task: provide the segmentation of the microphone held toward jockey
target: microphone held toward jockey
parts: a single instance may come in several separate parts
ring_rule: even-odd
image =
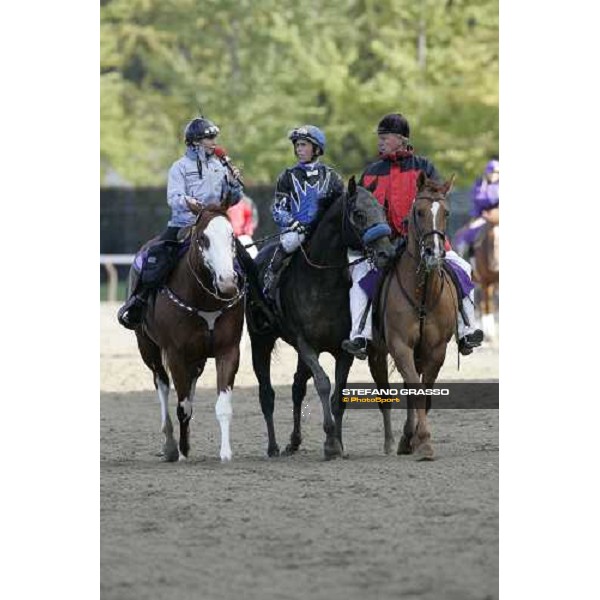
[[[226,166],[232,175],[240,184],[244,185],[241,173],[236,174],[234,170],[234,166],[231,160],[226,151],[223,147],[217,146],[214,151],[215,154],[220,160],[223,165]]]

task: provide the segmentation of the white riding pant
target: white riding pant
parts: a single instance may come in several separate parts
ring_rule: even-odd
[[[470,291],[469,296],[462,298],[462,303],[463,309],[471,325],[467,326],[464,321],[460,310],[458,313],[458,336],[461,338],[468,334],[474,333],[475,329],[475,311],[474,290]],[[470,279],[472,274],[472,269],[471,265],[454,251],[447,251],[445,259],[449,262],[451,262],[457,265],[468,274]]]
[[[364,328],[360,330],[360,322],[368,303],[368,297],[359,284],[359,281],[374,267],[369,260],[365,260],[349,268],[352,281],[352,286],[350,290],[350,306],[352,325],[350,336],[351,341],[359,336],[369,340],[372,340],[372,307],[370,307],[365,321]],[[348,250],[348,260],[351,262],[364,256],[360,251]]]

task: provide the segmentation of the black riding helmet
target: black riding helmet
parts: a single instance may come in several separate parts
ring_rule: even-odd
[[[216,124],[208,119],[203,117],[194,119],[187,124],[185,130],[185,141],[186,145],[190,146],[195,143],[198,143],[201,139],[214,137],[220,133],[220,131]]]
[[[410,138],[410,128],[407,119],[401,114],[397,113],[393,113],[384,116],[378,124],[377,133],[380,134],[385,134],[389,133],[398,134],[406,138]]]

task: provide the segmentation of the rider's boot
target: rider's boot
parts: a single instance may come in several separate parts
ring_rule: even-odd
[[[280,244],[276,249],[264,275],[264,286],[263,291],[265,296],[271,301],[275,301],[275,290],[284,261],[287,255]]]
[[[482,330],[476,328],[472,325],[475,321],[474,298],[474,293],[472,290],[468,297],[464,297],[462,301],[462,312],[459,310],[458,319],[458,333],[459,337],[458,350],[463,355],[468,355],[472,353],[474,348],[479,347],[484,339],[484,335]],[[463,311],[467,320],[466,322],[463,317]]]
[[[362,337],[355,337],[357,338],[344,340],[341,345],[342,349],[357,358],[363,360],[367,358],[367,342],[366,338]]]
[[[125,328],[133,330],[142,323],[149,295],[151,290],[148,288],[143,288],[136,292],[138,293],[133,293],[119,310],[117,315],[118,321]]]

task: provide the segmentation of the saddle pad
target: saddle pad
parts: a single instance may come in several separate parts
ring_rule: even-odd
[[[143,268],[146,263],[149,250],[151,248],[157,244],[162,242],[162,240],[157,240],[156,242],[142,248],[135,256],[133,264],[133,269],[140,274]],[[187,250],[190,245],[190,238],[189,238],[180,243],[178,250],[177,257],[178,261]]]
[[[377,268],[373,268],[361,279],[359,281],[359,285],[364,292],[370,300],[373,300],[378,289],[381,283],[383,275],[383,271]]]

